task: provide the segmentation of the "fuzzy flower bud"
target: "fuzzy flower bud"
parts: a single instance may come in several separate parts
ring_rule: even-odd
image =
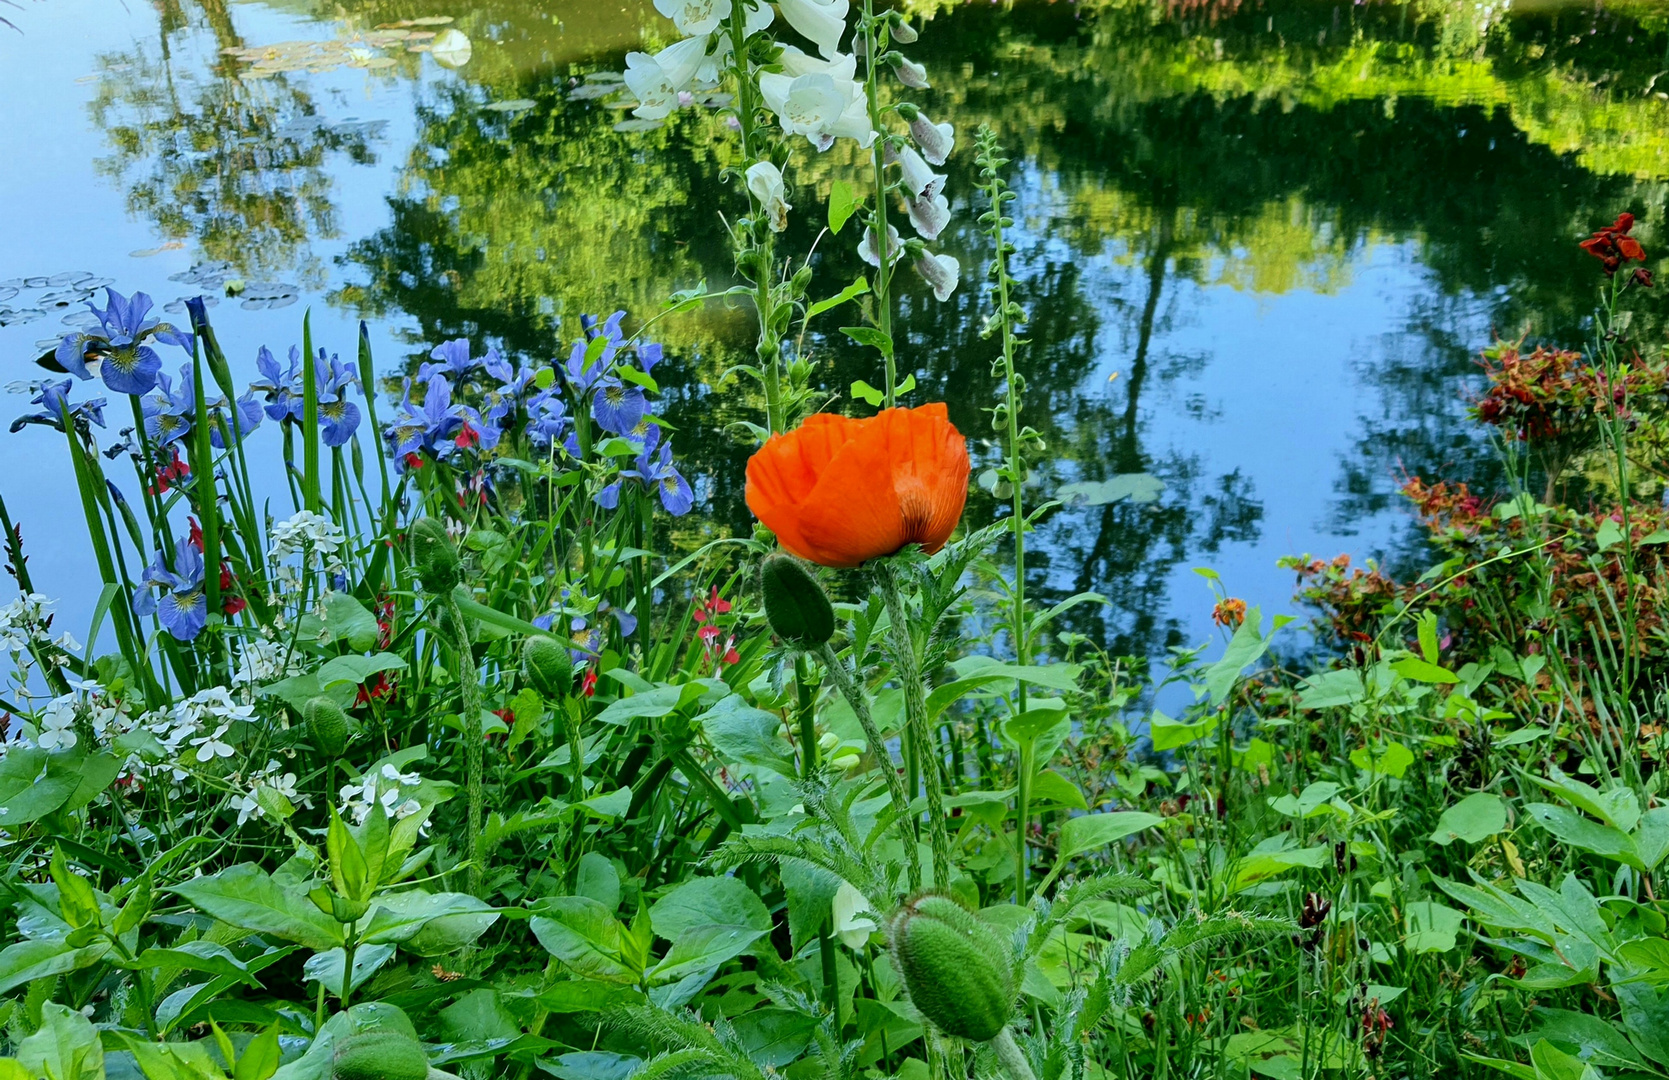
[[[462,569],[457,550],[443,524],[434,518],[424,517],[414,522],[408,531],[411,559],[425,591],[434,596],[447,596],[462,581]]]
[[[564,699],[571,691],[573,684],[572,659],[567,649],[548,637],[532,636],[525,640],[522,651],[522,670],[527,681],[544,699],[552,701]]]
[[[894,919],[890,929],[895,962],[914,1006],[946,1034],[983,1043],[996,1037],[1013,1017],[1016,992],[1013,955],[1001,937],[958,902],[946,896],[927,894],[907,902]]]
[[[767,557],[761,567],[761,587],[767,619],[774,633],[788,643],[800,648],[813,648],[827,643],[834,634],[835,624],[832,606],[825,592],[812,574],[798,558],[780,554]]]
[[[905,19],[901,13],[893,12],[889,27],[889,33],[893,40],[902,44],[911,44],[918,40],[918,33]]]
[[[339,757],[345,750],[349,737],[349,722],[345,711],[332,699],[321,695],[308,700],[304,705],[303,712],[309,735],[315,747],[325,756],[331,758]]]

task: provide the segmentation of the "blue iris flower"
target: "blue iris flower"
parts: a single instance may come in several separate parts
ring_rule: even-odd
[[[553,389],[543,392],[530,399],[527,406],[528,416],[528,435],[535,444],[544,447],[563,439],[568,430],[570,422],[565,403],[560,394]]]
[[[324,444],[331,447],[339,447],[346,444],[356,431],[360,421],[360,410],[347,397],[348,388],[359,384],[355,365],[341,363],[333,354],[327,361],[325,352],[322,348],[315,363],[315,375],[319,414]]]
[[[15,434],[28,424],[42,424],[63,431],[63,411],[67,408],[73,421],[84,431],[89,423],[105,427],[103,412],[107,399],[95,398],[73,404],[68,401],[68,394],[74,380],[66,379],[55,382],[49,381],[41,385],[40,391],[30,402],[42,407],[40,411],[19,417],[12,423],[10,430]]]
[[[400,410],[388,432],[388,437],[398,455],[426,452],[435,457],[444,457],[451,448],[450,443],[464,425],[466,419],[461,406],[453,406],[451,398],[451,386],[443,376],[436,376],[428,382],[422,407],[414,406],[411,400],[411,384],[408,379],[404,389]]]
[[[597,381],[592,398],[591,416],[605,431],[615,434],[628,434],[638,427],[647,410],[647,402],[642,388],[608,374]]]
[[[86,305],[100,321],[99,332],[80,331],[66,335],[56,349],[55,358],[66,371],[84,380],[94,377],[87,361],[99,360],[99,375],[112,391],[135,395],[147,393],[156,386],[156,375],[161,367],[161,358],[145,341],[150,340],[179,346],[190,352],[194,341],[192,334],[148,316],[153,305],[151,298],[143,292],[136,292],[129,298],[107,287],[106,307],[102,310],[90,302]]]
[[[304,397],[299,347],[291,346],[287,370],[281,371],[277,361],[269,349],[263,346],[258,350],[256,365],[262,377],[249,385],[249,393],[265,396],[265,413],[274,421],[301,423],[304,409]]]
[[[485,413],[486,417],[496,423],[501,423],[514,409],[534,383],[537,373],[536,369],[524,363],[517,369],[495,349],[490,350],[481,365],[490,376],[501,384],[488,394],[488,403]]]
[[[193,429],[196,409],[191,364],[182,366],[179,388],[175,389],[172,378],[160,371],[156,373],[156,392],[141,399],[141,409],[147,436],[158,446],[167,446],[184,438]]]
[[[594,500],[603,508],[612,510],[618,507],[623,485],[627,480],[635,480],[658,495],[664,509],[674,516],[683,516],[694,507],[694,494],[692,488],[673,463],[670,441],[660,443],[660,429],[652,423],[646,426],[645,447],[636,458],[632,468],[621,470],[617,479],[597,492]]]
[[[140,586],[133,596],[133,610],[140,616],[155,614],[166,630],[177,640],[192,642],[206,625],[207,605],[204,587],[205,569],[202,555],[192,543],[182,540],[176,547],[174,565],[169,567],[161,550],[143,573]]]
[[[551,612],[534,618],[533,624],[544,630],[551,631],[557,617],[566,612],[589,610],[589,615],[572,614],[568,621],[567,637],[579,648],[570,649],[570,657],[574,663],[585,663],[597,658],[600,653],[601,628],[594,626],[592,620],[607,615],[613,615],[623,637],[630,637],[639,625],[636,615],[615,608],[605,599],[598,600],[594,605],[582,595],[576,597],[567,589],[563,589],[561,595],[562,606]]]
[[[227,423],[235,440],[240,442],[250,433],[257,429],[262,422],[264,409],[261,403],[255,399],[252,391],[237,400]],[[222,425],[218,423],[211,424],[210,437],[212,446],[217,449],[225,449]]]
[[[472,358],[468,339],[460,338],[439,344],[430,352],[431,359],[439,363],[424,363],[419,367],[418,381],[426,382],[438,374],[458,381],[481,365],[480,361]]]

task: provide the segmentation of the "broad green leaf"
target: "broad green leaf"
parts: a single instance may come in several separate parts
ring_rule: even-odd
[[[805,318],[809,319],[867,293],[869,289],[869,281],[862,274],[838,294],[812,304],[807,311]]]
[[[1630,837],[1618,829],[1590,821],[1570,810],[1553,804],[1533,803],[1525,807],[1526,814],[1559,840],[1576,848],[1620,862],[1646,873],[1647,868]]]
[[[342,980],[345,963],[345,951],[339,947],[310,956],[303,965],[304,980],[320,982],[333,996],[341,997],[342,992]],[[364,944],[356,949],[353,964],[352,989],[356,989],[383,967],[394,955],[397,946],[391,944]]]
[[[776,733],[781,721],[777,715],[749,705],[740,695],[732,694],[695,719],[718,754],[728,762],[755,765],[767,768],[789,778],[796,776],[791,747]]]
[[[649,976],[652,983],[659,985],[672,983],[718,966],[742,954],[756,941],[768,933],[768,929],[756,929],[734,925],[709,924],[694,927],[677,938],[665,957],[651,969]]]
[[[617,908],[621,897],[621,884],[618,870],[610,860],[598,852],[593,851],[584,853],[579,859],[575,886],[577,894],[595,900],[611,912]]]
[[[1245,668],[1257,662],[1269,647],[1270,639],[1262,635],[1260,610],[1254,607],[1249,610],[1225,650],[1223,657],[1209,667],[1204,674],[1204,681],[1213,703],[1221,705]]]
[[[696,683],[658,686],[650,690],[635,693],[611,703],[596,718],[599,722],[623,726],[633,719],[653,719],[669,715],[694,702],[706,692],[706,687]]]
[[[1464,920],[1462,913],[1445,905],[1428,901],[1418,901],[1408,904],[1405,913],[1406,934],[1403,944],[1413,953],[1446,952],[1453,950],[1457,943],[1457,934]]]
[[[1287,795],[1270,798],[1268,803],[1278,812],[1288,817],[1307,818],[1320,814],[1330,808],[1331,801],[1341,789],[1338,784],[1326,780],[1309,783],[1297,796]]]
[[[1414,762],[1414,755],[1405,745],[1395,742],[1388,742],[1381,748],[1361,747],[1349,754],[1351,763],[1366,772],[1382,774],[1400,779]]]
[[[1032,777],[1031,797],[1035,804],[1053,804],[1087,812],[1088,806],[1083,794],[1077,786],[1053,770],[1045,770]]]
[[[135,960],[140,968],[174,968],[230,977],[251,986],[258,987],[259,983],[250,973],[247,965],[224,946],[207,940],[197,940],[166,948],[154,947],[144,950]]]
[[[1072,857],[1116,842],[1149,828],[1163,826],[1165,819],[1149,813],[1133,811],[1120,811],[1089,814],[1070,819],[1062,825],[1059,835],[1058,860],[1063,862]]]
[[[17,747],[9,750],[0,761],[0,828],[10,829],[39,819],[63,806],[80,786],[80,777],[73,771],[51,761],[51,757],[67,758],[73,755],[49,755],[46,751],[31,747]]]
[[[278,885],[264,870],[251,862],[232,866],[215,874],[190,880],[169,889],[205,913],[238,928],[269,934],[320,952],[339,946],[343,939],[343,927],[313,904],[303,889]]]
[[[1154,710],[1149,720],[1149,734],[1156,752],[1178,749],[1211,735],[1218,728],[1220,721],[1213,716],[1194,723],[1178,722],[1158,710]]]
[[[90,1021],[77,1010],[54,1002],[47,1002],[42,1007],[42,1022],[40,1028],[17,1045],[16,1058],[35,1077],[57,1080],[105,1080],[104,1052],[97,1032]]]
[[[845,180],[837,179],[832,183],[828,211],[828,225],[831,233],[837,236],[860,204],[852,186]]]
[[[273,1023],[247,1044],[238,1058],[232,1080],[268,1080],[276,1072],[281,1060],[278,1023]]]
[[[1457,839],[1470,843],[1477,843],[1503,830],[1506,826],[1506,805],[1500,797],[1486,792],[1475,792],[1443,812],[1431,840],[1444,847]]]
[[[363,651],[374,648],[377,644],[380,632],[375,616],[353,595],[337,591],[327,591],[321,599],[325,628],[334,639],[345,642],[353,649]]]
[[[1299,694],[1299,706],[1305,709],[1319,709],[1346,706],[1362,700],[1366,693],[1361,673],[1354,669],[1337,669],[1307,678],[1302,684],[1304,688]]]
[[[444,918],[459,920],[453,930],[473,930],[472,942],[499,918],[484,901],[462,893],[428,893],[416,889],[379,895],[361,929],[363,940],[370,943],[402,943],[419,955],[439,955],[410,944],[433,923]],[[450,931],[437,934],[436,941],[443,941],[454,935]]]
[[[1408,655],[1391,662],[1391,668],[1404,678],[1418,682],[1445,684],[1452,684],[1460,682],[1458,676],[1444,667],[1413,655]]]
[[[606,982],[634,985],[638,982],[638,972],[626,963],[622,950],[621,927],[610,911],[594,900],[584,897],[568,896],[543,899],[534,906],[530,928],[541,945],[577,975]]]
[[[885,400],[885,392],[875,388],[863,380],[856,380],[850,385],[849,392],[854,399],[860,400],[874,407],[879,407]]]
[[[96,964],[106,956],[110,947],[107,941],[100,941],[75,949],[61,939],[20,940],[0,951],[0,995],[35,979],[64,974]]]
[[[852,326],[839,328],[841,333],[859,344],[875,348],[886,357],[892,357],[894,353],[894,344],[890,336],[875,328]]]
[[[649,911],[650,923],[656,935],[675,943],[698,928],[710,925],[722,925],[768,933],[772,925],[770,913],[759,897],[740,880],[726,876],[692,878],[679,885],[656,901]]]

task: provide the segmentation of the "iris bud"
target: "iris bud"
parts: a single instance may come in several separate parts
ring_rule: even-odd
[[[546,700],[561,700],[571,692],[573,684],[572,659],[567,649],[548,637],[534,636],[526,639],[522,651],[522,669],[527,682]]]
[[[805,565],[793,556],[779,554],[766,557],[761,568],[761,586],[767,620],[776,635],[795,647],[808,649],[823,645],[834,635],[835,623],[832,606],[825,592]]]
[[[303,707],[303,713],[310,737],[315,747],[326,757],[337,758],[345,751],[350,731],[348,717],[340,705],[328,697],[318,696],[308,700]]]
[[[443,524],[434,518],[424,517],[414,522],[408,531],[411,559],[425,591],[434,596],[447,596],[462,581],[462,568],[457,550]]]
[[[1002,1031],[1013,1016],[1016,993],[1012,952],[1000,936],[958,902],[946,896],[927,894],[908,901],[891,923],[892,952],[913,1005],[946,1034],[978,1042],[990,1041]]]

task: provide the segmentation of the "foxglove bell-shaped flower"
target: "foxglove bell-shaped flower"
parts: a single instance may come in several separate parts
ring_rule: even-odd
[[[918,32],[906,21],[895,12],[894,16],[888,27],[890,35],[894,41],[903,44],[911,44],[918,40]]]
[[[705,35],[711,33],[732,12],[732,0],[654,0],[655,6],[660,13],[673,21],[679,33],[686,35]]]
[[[788,134],[802,134],[820,151],[827,150],[839,136],[853,138],[865,149],[872,143],[875,134],[870,127],[861,85],[850,79],[839,79],[825,72],[815,72],[793,77],[784,74],[766,73],[759,77],[760,89],[767,106],[775,113],[784,132]]]
[[[717,35],[716,46],[705,56],[697,75],[697,82],[707,85],[715,85],[722,81],[722,71],[729,66],[734,52],[730,36],[721,30]],[[770,27],[774,20],[774,10],[770,3],[759,0],[742,0],[745,6],[744,40]]]
[[[909,218],[918,235],[923,239],[929,241],[936,240],[950,219],[950,211],[948,201],[942,193],[929,198],[918,199],[906,198]]]
[[[892,65],[895,75],[902,84],[913,89],[925,89],[930,87],[925,68],[921,65],[908,59],[898,52],[888,53],[884,58]]]
[[[662,119],[680,105],[679,94],[694,82],[705,60],[709,36],[703,35],[680,41],[656,54],[637,52],[628,53],[624,80],[640,103],[633,114],[643,119]]]
[[[881,264],[877,244],[873,229],[866,227],[864,235],[858,249],[860,257],[869,265],[879,268]],[[903,249],[900,236],[896,228],[888,224],[888,263],[895,263],[902,257]]]
[[[960,264],[953,256],[941,254],[936,255],[924,248],[918,254],[914,264],[915,268],[932,288],[936,299],[942,302],[948,299],[955,290],[959,282]]]
[[[913,148],[906,146],[896,152],[889,148],[888,161],[900,163],[905,189],[912,198],[920,199],[924,198],[931,199],[942,191],[946,179],[944,175],[934,173],[919,153]]]
[[[761,161],[749,167],[745,173],[748,188],[760,205],[772,231],[781,233],[786,229],[788,211],[793,208],[786,202],[784,181],[781,172],[775,164],[767,161]]]
[[[935,124],[919,110],[912,108],[905,110],[901,108],[906,117],[912,137],[927,162],[934,166],[943,166],[954,148],[955,139],[953,125],[946,123]]]
[[[817,45],[824,56],[833,57],[837,52],[840,39],[844,35],[849,8],[849,0],[778,0],[782,15],[792,28]]]
[[[155,614],[166,630],[178,640],[191,642],[206,626],[207,605],[204,587],[204,563],[201,552],[189,540],[176,543],[174,563],[170,567],[159,550],[154,561],[143,573],[140,586],[135,592],[132,605],[134,612],[141,616]]]
[[[856,56],[838,53],[828,59],[819,59],[808,54],[796,46],[790,45],[783,47],[777,61],[790,78],[808,74],[827,74],[838,83],[856,82]]]

